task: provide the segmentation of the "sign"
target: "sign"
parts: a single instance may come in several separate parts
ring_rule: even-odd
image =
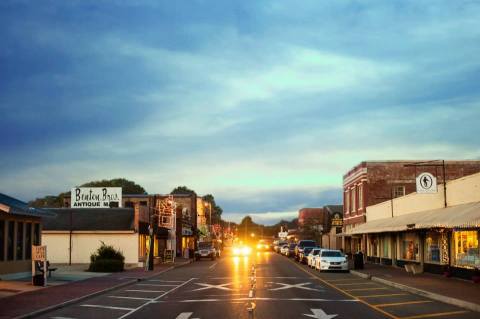
[[[71,208],[103,208],[118,207],[122,207],[122,187],[78,187],[71,189]]]
[[[164,262],[174,262],[174,251],[171,249],[165,249],[164,252]]]
[[[46,261],[46,246],[37,246],[33,245],[32,248],[32,261]]]
[[[331,226],[334,227],[342,227],[343,225],[343,220],[339,213],[335,213],[331,221]]]
[[[288,234],[288,232],[279,232],[278,235],[279,238],[287,238]]]
[[[432,173],[424,172],[417,176],[416,181],[416,189],[417,193],[437,193],[437,181],[436,177],[431,174]]]
[[[193,236],[193,232],[190,226],[189,228],[182,227],[182,236]]]
[[[159,227],[164,227],[169,229],[173,229],[174,227],[174,217],[176,206],[176,204],[172,195],[168,195],[167,197],[161,200],[160,201],[158,205],[159,223]]]

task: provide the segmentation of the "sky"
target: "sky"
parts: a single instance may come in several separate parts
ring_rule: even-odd
[[[212,193],[224,212],[223,217],[237,222],[248,213],[255,221],[270,224],[282,218],[293,219],[301,207],[318,207],[342,202],[342,175],[361,161],[395,159],[480,159],[480,2],[476,1],[199,1],[74,1],[7,1],[0,1],[0,177],[0,192],[25,200],[59,193],[89,181],[122,177],[135,181],[151,193],[169,193],[175,186],[186,185],[200,194]]]

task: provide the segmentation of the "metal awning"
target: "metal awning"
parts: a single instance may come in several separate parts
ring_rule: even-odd
[[[417,229],[440,228],[476,228],[480,227],[480,201],[471,203],[453,206],[445,208],[436,209],[412,213],[395,217],[369,221],[354,228],[348,234],[352,235],[356,234],[394,232]]]

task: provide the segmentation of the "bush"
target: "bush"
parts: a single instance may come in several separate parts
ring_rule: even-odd
[[[122,252],[115,249],[112,245],[107,245],[103,242],[101,242],[101,246],[90,256],[90,265],[88,270],[95,272],[118,272],[124,270],[124,261],[125,259]]]

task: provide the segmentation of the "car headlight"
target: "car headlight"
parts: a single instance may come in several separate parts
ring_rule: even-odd
[[[240,249],[235,247],[233,250],[233,253],[236,255],[240,254]]]
[[[262,244],[261,246],[260,244],[256,246],[258,248],[256,249],[261,249],[262,248]]]

